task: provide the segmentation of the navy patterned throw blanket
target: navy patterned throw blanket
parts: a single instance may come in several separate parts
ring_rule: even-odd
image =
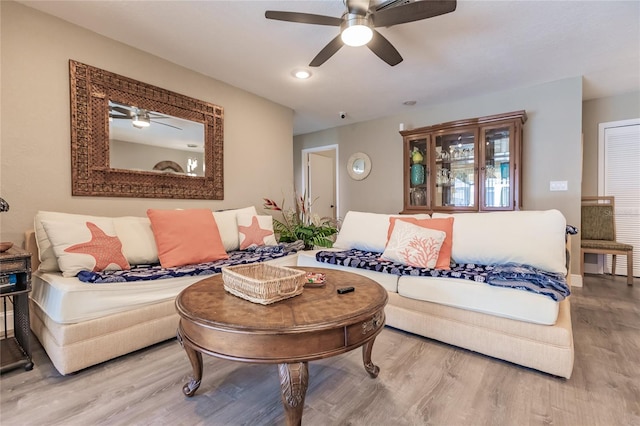
[[[316,260],[320,262],[343,266],[363,269],[397,275],[422,276],[464,279],[501,287],[506,287],[528,291],[549,297],[556,301],[561,301],[571,293],[564,277],[560,274],[552,273],[540,270],[531,266],[513,263],[485,265],[467,264],[452,264],[450,270],[432,269],[415,267],[389,261],[380,260],[381,253],[352,249],[344,251],[321,251],[316,254]]]
[[[135,265],[128,270],[106,271],[94,272],[85,270],[80,272],[77,276],[80,281],[97,284],[122,282],[141,281],[174,278],[186,276],[205,276],[220,273],[222,267],[262,262],[287,256],[303,249],[305,244],[301,241],[290,243],[283,243],[273,246],[262,246],[241,251],[235,251],[229,252],[229,259],[215,261],[193,265],[165,268],[158,264],[150,265]]]

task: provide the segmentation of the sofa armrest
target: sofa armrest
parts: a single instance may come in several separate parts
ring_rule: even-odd
[[[31,253],[31,267],[32,271],[36,271],[38,269],[40,262],[39,257],[39,253],[34,230],[26,230],[24,236],[25,234],[25,249]]]
[[[566,269],[567,267],[566,281],[568,286],[571,287],[571,261],[570,257],[571,251],[571,242],[572,236],[569,234],[567,234],[566,243],[566,250],[565,254],[566,258]]]

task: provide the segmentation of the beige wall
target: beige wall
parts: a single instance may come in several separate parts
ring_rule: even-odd
[[[600,123],[640,118],[640,92],[638,91],[615,96],[586,101],[583,104],[583,133],[584,137],[583,154],[583,174],[582,191],[583,195],[598,195],[598,127]]]
[[[294,159],[299,158],[302,149],[332,144],[339,144],[338,166],[341,172],[346,170],[346,163],[350,155],[359,151],[367,153],[372,159],[372,171],[368,178],[362,181],[351,180],[346,173],[340,173],[339,191],[340,197],[338,215],[343,217],[348,210],[394,213],[401,211],[403,202],[402,138],[399,133],[399,124],[404,122],[408,129],[461,119],[525,109],[529,118],[524,127],[523,180],[523,207],[528,210],[541,209],[558,209],[564,214],[570,224],[580,227],[580,207],[582,166],[581,142],[582,78],[576,77],[530,87],[505,91],[429,107],[415,107],[405,114],[336,128],[294,137]],[[550,180],[567,180],[569,190],[565,192],[549,192]],[[573,272],[579,270],[579,246],[574,245],[572,266]],[[294,173],[297,186],[300,181],[300,164],[294,164]]]
[[[293,169],[292,144],[292,110],[76,26],[13,2],[3,0],[0,4],[1,26],[1,89],[0,195],[10,203],[11,211],[0,215],[1,240],[11,240],[19,244],[23,241],[22,232],[31,227],[34,214],[39,210],[49,210],[111,216],[124,215],[144,216],[147,208],[203,207],[217,209],[255,205],[260,209],[263,197],[279,198],[283,187],[292,184]],[[222,106],[225,114],[224,157],[225,189],[223,201],[71,197],[70,152],[69,58],[183,94]]]

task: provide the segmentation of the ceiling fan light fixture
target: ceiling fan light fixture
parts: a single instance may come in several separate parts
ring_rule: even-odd
[[[373,32],[369,24],[368,18],[359,15],[349,14],[347,19],[344,20],[341,34],[341,38],[344,43],[349,46],[356,47],[365,45],[373,38]]]
[[[302,80],[310,78],[312,74],[309,70],[303,69],[298,69],[293,71],[292,75],[298,79],[302,79]]]
[[[142,128],[149,127],[150,125],[150,120],[149,115],[145,112],[138,114],[134,114],[132,117],[132,125],[137,128]]]

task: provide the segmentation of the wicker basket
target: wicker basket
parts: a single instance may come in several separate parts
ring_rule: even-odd
[[[305,272],[285,267],[276,266],[262,263],[235,266],[222,268],[222,277],[225,290],[234,295],[252,302],[266,305],[301,294],[304,288],[305,280]]]

